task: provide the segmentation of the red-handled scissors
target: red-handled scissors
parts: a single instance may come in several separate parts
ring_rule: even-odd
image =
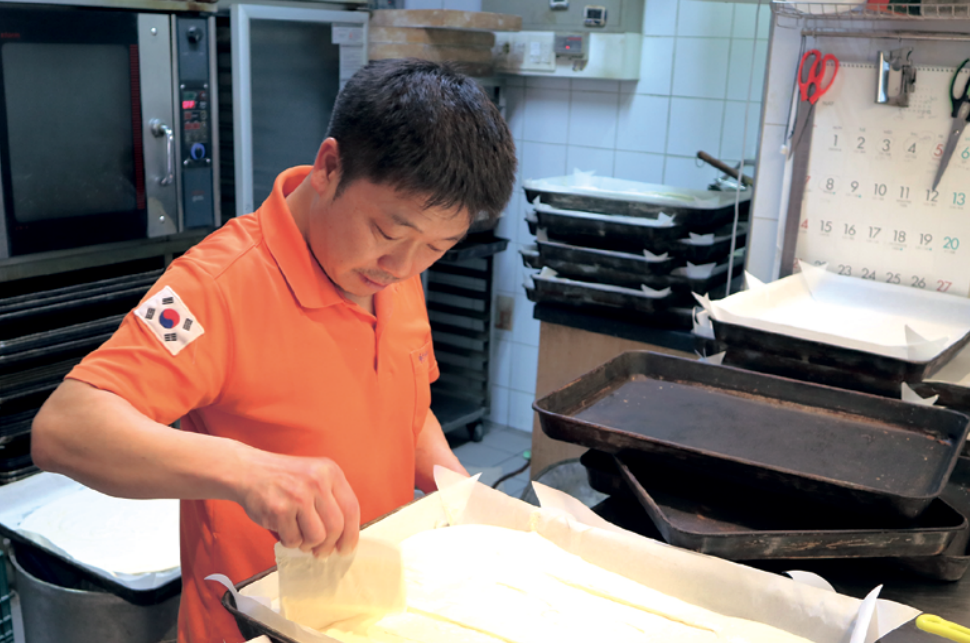
[[[800,100],[809,104],[799,105],[794,133],[792,139],[792,149],[798,146],[803,136],[806,125],[812,122],[816,103],[831,87],[837,75],[839,68],[839,61],[836,56],[829,54],[823,55],[815,48],[804,53],[799,66],[798,81]],[[829,62],[832,62],[832,73],[828,77]]]

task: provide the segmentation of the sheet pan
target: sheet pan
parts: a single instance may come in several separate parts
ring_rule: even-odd
[[[638,501],[667,543],[732,560],[928,556],[943,554],[955,541],[965,550],[968,525],[966,517],[944,500],[936,499],[916,521],[885,520],[812,502],[793,503],[790,498],[767,489],[754,489],[717,478],[651,463],[641,465],[633,454],[610,455],[590,449],[581,459],[588,471],[591,486],[603,492],[621,486]]]
[[[534,403],[543,431],[552,438],[614,453],[626,449],[649,455],[672,466],[709,473],[756,486],[774,485],[792,494],[840,504],[868,512],[916,518],[943,490],[966,439],[969,419],[960,413],[654,353],[636,350],[621,355]]]
[[[572,175],[525,181],[523,187],[530,204],[538,197],[543,202],[557,208],[630,216],[655,217],[661,212],[677,217],[679,221],[691,226],[710,226],[734,219],[735,192],[696,190],[596,176],[589,173],[577,172]],[[740,213],[746,216],[750,205],[751,191],[741,191]]]
[[[750,277],[748,290],[715,302],[698,298],[712,320],[715,337],[729,345],[770,353],[811,363],[858,372],[895,382],[923,380],[939,370],[970,342],[970,300],[933,292],[835,275],[819,267],[802,264],[802,272],[765,285]]]

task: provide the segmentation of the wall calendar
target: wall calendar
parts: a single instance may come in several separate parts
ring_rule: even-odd
[[[829,270],[838,274],[970,297],[970,126],[966,131],[936,191],[931,188],[951,124],[950,83],[956,68],[922,67],[917,69],[916,85],[907,109],[875,103],[877,72],[872,64],[843,63],[832,86],[816,106],[810,160],[795,256],[818,265],[827,262]],[[957,80],[957,89],[962,88],[970,71],[965,69]]]

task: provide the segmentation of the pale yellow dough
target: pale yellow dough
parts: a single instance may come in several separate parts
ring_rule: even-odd
[[[384,617],[375,623],[343,623],[326,630],[325,634],[346,643],[546,643],[552,642],[669,643],[808,643],[806,639],[760,623],[727,617],[686,603],[588,563],[562,549],[537,534],[481,525],[465,525],[421,532],[402,542],[407,592],[407,612]]]

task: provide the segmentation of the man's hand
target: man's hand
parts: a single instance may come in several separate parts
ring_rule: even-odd
[[[245,472],[238,500],[252,520],[263,527],[275,532],[284,546],[310,552],[319,557],[326,557],[335,550],[345,555],[355,549],[358,541],[360,516],[358,501],[339,466],[329,459],[288,456],[260,452],[252,466]]]

